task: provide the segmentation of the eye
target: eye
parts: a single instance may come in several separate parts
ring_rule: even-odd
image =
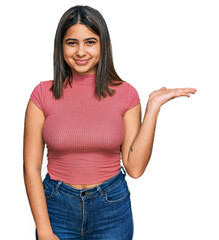
[[[75,45],[76,42],[69,42],[66,44],[71,45]]]
[[[89,41],[87,42],[89,46],[90,45],[97,43],[94,41]]]

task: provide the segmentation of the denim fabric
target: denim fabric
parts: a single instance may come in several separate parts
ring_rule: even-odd
[[[77,189],[61,181],[51,179],[48,173],[46,175],[43,181],[44,188],[51,225],[54,233],[62,240],[71,240],[75,239],[86,240],[133,240],[134,228],[133,217],[131,204],[130,193],[126,179],[125,180],[126,172],[122,165],[118,174],[105,182],[95,187],[87,189]],[[36,227],[35,230],[36,240],[38,240]]]

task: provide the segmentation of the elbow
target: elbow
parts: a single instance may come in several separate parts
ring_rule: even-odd
[[[127,168],[126,167],[126,171],[128,175],[132,178],[136,179],[140,177],[142,174],[137,173],[139,172],[133,171],[131,169],[131,171]]]
[[[144,173],[145,170],[148,164],[149,160],[149,159],[146,161],[144,160],[140,161],[144,163],[144,164],[139,165],[133,164],[135,165],[127,164],[125,167],[127,172],[130,177],[136,179],[140,178]],[[146,162],[146,165],[145,163]]]
[[[134,169],[131,170],[129,175],[131,175],[129,176],[135,179],[138,179],[139,178],[143,175],[146,168],[147,167],[143,166],[140,168],[136,169],[132,170]]]
[[[140,178],[143,174],[144,173],[140,174],[138,173],[136,174],[132,174],[131,177],[135,179],[136,179]]]
[[[130,177],[134,178],[132,179],[137,179],[141,177],[143,175],[144,171],[133,171],[130,173],[128,173]]]
[[[147,163],[145,164],[140,166],[133,171],[132,171],[130,176],[135,179],[138,179],[139,178],[144,174],[145,170],[146,169],[150,159],[149,157],[147,161],[143,161]]]

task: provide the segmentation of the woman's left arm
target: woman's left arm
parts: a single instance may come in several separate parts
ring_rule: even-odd
[[[139,124],[139,121],[141,114],[136,114],[141,111],[139,107],[141,105],[139,104],[132,109],[128,110],[125,114],[124,119],[126,132],[124,141],[122,145],[122,158],[123,164],[127,172],[131,177],[135,178],[139,178],[144,172],[150,159],[152,151],[153,144],[156,125],[157,120],[160,109],[163,104],[172,99],[177,97],[184,96],[190,97],[190,93],[194,94],[197,90],[194,88],[185,88],[167,89],[164,87],[160,89],[151,93],[148,100],[144,117],[143,122]]]

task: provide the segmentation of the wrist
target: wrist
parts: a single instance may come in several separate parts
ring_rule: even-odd
[[[48,239],[52,238],[53,234],[53,230],[51,228],[50,230],[42,231],[37,231],[38,238],[41,239]]]
[[[149,121],[154,121],[152,120],[156,121],[158,117],[160,111],[160,107],[156,105],[148,103],[146,107],[145,115],[144,116],[142,124],[143,123]]]
[[[146,107],[146,112],[155,113],[153,114],[158,114],[160,111],[160,106],[156,104],[149,100]]]

